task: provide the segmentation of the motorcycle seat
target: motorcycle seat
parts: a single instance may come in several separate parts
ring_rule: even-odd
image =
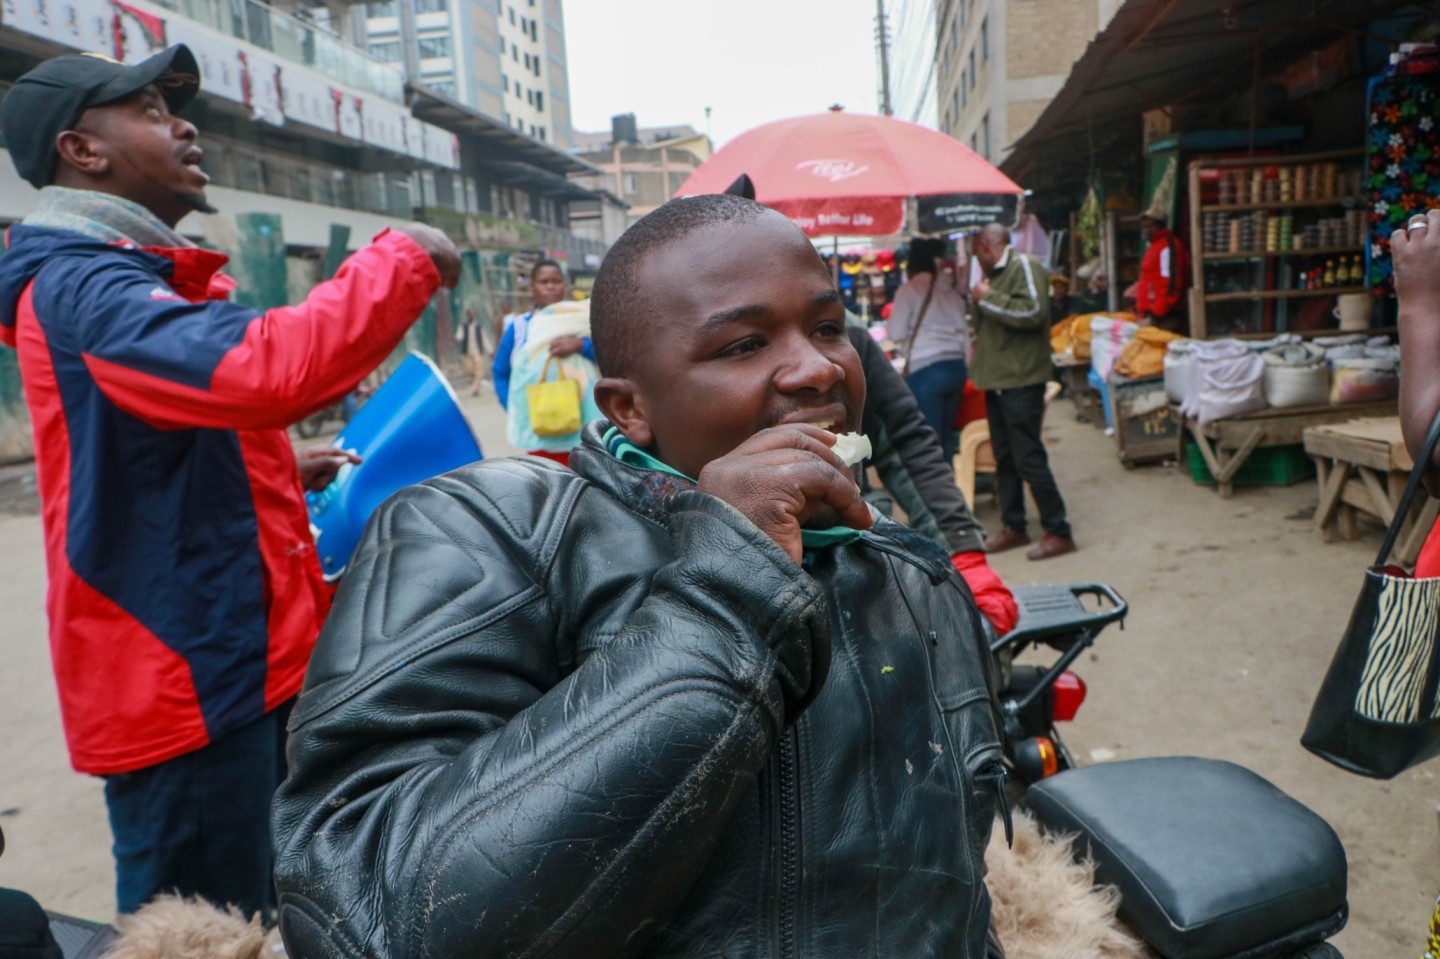
[[[1291,955],[1338,932],[1347,919],[1347,868],[1344,848],[1330,826],[1315,813],[1251,771],[1227,762],[1193,757],[1169,757],[1115,762],[1069,770],[1031,785],[1023,802],[1041,824],[1054,832],[1078,834],[1077,846],[1088,849],[1096,864],[1096,882],[1116,885],[1122,896],[1118,917],[1166,959],[1255,959]]]

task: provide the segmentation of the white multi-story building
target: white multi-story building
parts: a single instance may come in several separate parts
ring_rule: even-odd
[[[366,5],[367,48],[380,59],[408,64],[418,84],[504,123],[511,130],[566,151],[571,147],[571,126],[562,0],[377,0]]]

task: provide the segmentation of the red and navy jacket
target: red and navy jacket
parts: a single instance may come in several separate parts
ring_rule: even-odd
[[[287,426],[343,397],[391,351],[439,286],[439,275],[422,247],[403,234],[386,232],[350,258],[301,305],[258,312],[225,299],[235,283],[219,272],[227,257],[199,248],[143,249],[93,240],[73,232],[20,225],[10,229],[0,268],[0,340],[16,349],[33,427],[46,542],[51,651],[72,765],[82,773],[111,774],[143,768],[196,749],[257,718],[296,694],[330,600],[314,548]]]
[[[1169,228],[1161,228],[1153,232],[1151,241],[1142,257],[1139,281],[1136,288],[1136,311],[1142,315],[1147,313],[1157,318],[1169,315],[1180,302],[1188,284],[1190,263],[1185,246]]]

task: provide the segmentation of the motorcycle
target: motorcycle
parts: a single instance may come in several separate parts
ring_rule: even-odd
[[[1340,951],[1325,941],[1342,929],[1348,917],[1345,850],[1325,820],[1251,771],[1231,763],[1195,757],[1135,759],[1078,767],[1055,725],[1074,719],[1087,695],[1086,685],[1069,667],[1112,624],[1123,624],[1129,608],[1124,599],[1107,585],[1089,583],[1029,586],[1014,590],[1020,615],[1015,629],[989,642],[996,669],[1005,754],[1012,777],[1004,793],[1051,832],[1076,835],[1075,848],[1095,861],[1097,882],[1117,886],[1121,896],[1118,917],[1165,959],[1341,959]],[[1015,662],[1022,654],[1046,648],[1059,654],[1048,666]]]
[[[1078,767],[1056,725],[1073,720],[1086,699],[1087,687],[1070,667],[1109,625],[1123,624],[1129,607],[1117,591],[1100,584],[1026,586],[1014,590],[1020,614],[1015,630],[989,641],[996,667],[1007,774],[1001,805],[1008,829],[1011,805],[1018,804],[1051,832],[1076,836],[1075,849],[1095,861],[1097,882],[1117,886],[1122,897],[1117,917],[1164,959],[1343,959],[1326,940],[1341,930],[1348,916],[1345,851],[1333,831],[1319,816],[1251,771],[1230,763],[1193,757],[1124,760]],[[68,959],[97,956],[114,935],[108,927],[51,914],[48,920]],[[1022,654],[1044,648],[1059,654],[1048,666],[1016,662]]]

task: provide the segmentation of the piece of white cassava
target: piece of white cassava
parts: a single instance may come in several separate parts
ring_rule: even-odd
[[[872,447],[869,438],[861,433],[852,432],[838,435],[832,451],[847,465],[852,467],[872,456]]]

